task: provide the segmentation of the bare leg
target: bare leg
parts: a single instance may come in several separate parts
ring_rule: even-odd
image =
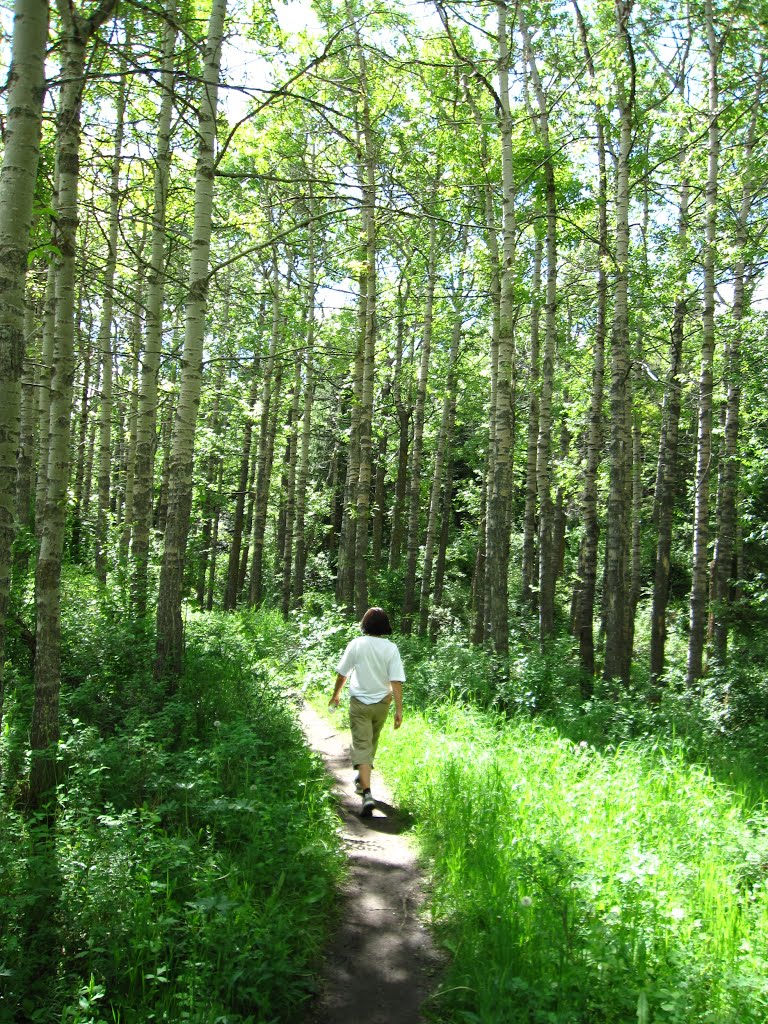
[[[371,770],[371,765],[367,764],[361,764],[357,766],[360,784],[363,790],[370,788]]]

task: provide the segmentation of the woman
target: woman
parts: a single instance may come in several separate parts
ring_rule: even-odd
[[[344,682],[349,678],[350,706],[350,725],[352,736],[351,756],[353,767],[356,771],[356,791],[362,795],[361,817],[370,817],[376,804],[371,794],[370,781],[378,740],[394,695],[395,707],[394,728],[398,729],[402,723],[402,684],[406,678],[397,645],[385,638],[393,632],[388,617],[382,608],[372,607],[366,612],[361,621],[362,635],[348,644],[336,668],[337,673],[334,692],[329,703],[329,707],[338,707]]]

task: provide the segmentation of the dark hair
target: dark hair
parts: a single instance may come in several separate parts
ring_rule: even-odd
[[[392,634],[392,628],[386,612],[381,607],[371,607],[364,615],[360,624],[362,632],[367,635],[376,636],[382,636]]]

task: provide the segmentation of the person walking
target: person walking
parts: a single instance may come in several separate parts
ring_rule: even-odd
[[[344,683],[349,679],[350,706],[349,717],[352,737],[351,758],[355,772],[356,792],[362,796],[361,817],[371,817],[375,804],[370,787],[372,770],[379,738],[393,699],[395,704],[394,728],[398,729],[403,721],[402,690],[405,674],[397,644],[386,638],[393,632],[386,612],[377,606],[367,610],[360,623],[362,634],[348,644],[336,668],[335,688],[328,707],[338,708]]]

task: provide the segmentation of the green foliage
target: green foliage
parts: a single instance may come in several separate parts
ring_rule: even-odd
[[[602,753],[585,741],[575,744],[553,730],[520,718],[512,722],[450,704],[411,715],[402,731],[388,735],[378,761],[395,783],[397,796],[415,817],[433,875],[431,911],[442,941],[454,957],[449,973],[429,1003],[436,1020],[492,1022],[612,1022],[636,1019],[691,1024],[695,1022],[757,1022],[765,1019],[768,901],[763,872],[768,845],[765,818],[748,818],[743,804],[701,769],[687,765],[681,755],[642,739]]]
[[[18,790],[7,773],[21,774],[17,738],[29,716],[29,689],[21,683],[7,713],[1,752],[8,800],[0,838],[0,965],[0,1019],[81,1024],[121,1021],[271,1022],[288,1020],[312,990],[314,961],[322,947],[341,866],[337,828],[321,763],[306,748],[288,695],[280,683],[280,653],[290,649],[291,629],[274,613],[187,618],[188,665],[176,693],[169,697],[148,674],[150,639],[71,573],[66,601],[64,731],[61,743],[60,814],[51,833],[9,800]]]
[[[440,1022],[611,1024],[637,1019],[675,1024],[758,1024],[766,1011],[768,818],[765,812],[765,684],[758,678],[762,652],[758,643],[753,666],[745,655],[740,675],[714,673],[707,693],[689,690],[672,671],[658,703],[651,703],[645,683],[619,690],[596,681],[592,697],[585,702],[569,640],[555,640],[542,652],[536,644],[533,624],[519,619],[506,666],[468,642],[453,620],[433,645],[416,637],[396,637],[407,671],[405,724],[399,732],[386,731],[376,761],[394,787],[396,799],[412,815],[430,876],[430,910],[439,940],[453,958],[444,980],[428,1002],[430,1016]],[[352,627],[337,611],[302,628],[304,685],[317,681],[326,690],[334,661]]]

